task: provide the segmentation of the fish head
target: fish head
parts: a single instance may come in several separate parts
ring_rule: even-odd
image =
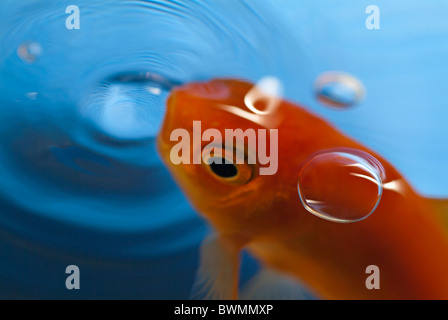
[[[166,115],[158,139],[159,152],[164,162],[181,188],[195,208],[213,222],[234,229],[247,224],[254,225],[259,219],[259,213],[272,207],[275,196],[280,190],[272,188],[279,183],[278,163],[278,142],[275,130],[281,116],[277,109],[282,102],[277,98],[266,94],[252,84],[244,81],[219,79],[208,82],[192,83],[174,89],[168,99]],[[265,158],[260,160],[260,150],[269,158],[269,165]],[[180,142],[184,147],[180,153]],[[231,140],[227,135],[233,135]]]

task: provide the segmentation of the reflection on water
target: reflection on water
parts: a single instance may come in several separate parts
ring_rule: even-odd
[[[0,297],[74,297],[64,287],[66,265],[77,264],[83,275],[79,297],[186,298],[188,294],[197,262],[197,247],[206,231],[205,225],[190,208],[162,165],[155,151],[154,141],[170,87],[190,81],[221,77],[243,78],[256,82],[268,74],[280,80],[286,98],[299,102],[331,120],[345,131],[388,158],[423,192],[434,195],[448,195],[443,159],[448,158],[444,117],[446,99],[442,94],[448,70],[445,61],[448,51],[446,13],[447,5],[434,0],[422,9],[417,1],[378,2],[382,12],[381,30],[367,30],[364,25],[366,5],[346,0],[334,4],[321,0],[312,2],[240,0],[194,1],[164,1],[80,0],[75,3],[80,9],[80,29],[66,29],[66,7],[74,3],[61,0],[2,0],[0,5],[0,116],[2,120],[0,154]],[[370,94],[357,108],[338,112],[323,108],[314,98],[313,85],[317,75],[329,70],[341,70],[358,76]],[[426,24],[419,26],[412,24],[416,16]],[[250,274],[254,267],[250,262],[243,274]],[[421,162],[427,164],[427,170],[419,170]]]

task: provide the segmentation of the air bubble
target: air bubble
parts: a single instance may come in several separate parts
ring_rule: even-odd
[[[22,43],[18,48],[17,51],[18,56],[24,61],[28,63],[33,63],[41,56],[42,52],[42,48],[40,44],[36,42],[30,41]]]
[[[307,211],[323,219],[335,222],[345,223],[361,221],[371,215],[379,205],[383,190],[382,182],[384,178],[384,170],[379,161],[369,154],[359,150],[351,149],[344,149],[340,151],[324,152],[314,156],[303,167],[299,174],[298,189],[300,198]]]
[[[327,106],[337,109],[345,109],[358,104],[365,98],[365,89],[362,83],[355,77],[349,74],[340,72],[327,72],[320,75],[315,82],[315,93],[319,102]]]

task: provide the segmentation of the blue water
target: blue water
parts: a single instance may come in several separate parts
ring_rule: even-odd
[[[365,9],[371,1],[289,0],[172,0],[131,1],[115,0],[1,0],[0,6],[0,226],[0,298],[117,298],[178,299],[187,298],[197,265],[197,249],[208,228],[190,207],[164,168],[155,150],[154,140],[163,117],[165,100],[172,87],[186,82],[221,77],[238,77],[256,81],[267,75],[277,77],[283,84],[285,97],[301,104],[328,119],[341,129],[380,153],[395,165],[420,193],[442,198],[448,195],[447,145],[448,97],[444,92],[448,77],[448,3],[440,0],[419,1],[415,0],[374,1],[381,11],[381,30],[367,30]],[[325,107],[314,97],[313,84],[320,73],[333,70],[355,75],[365,86],[367,95],[359,105],[343,111]],[[65,266],[77,264],[81,270],[81,290],[71,292],[65,288]],[[66,28],[66,6],[80,6],[80,30]],[[243,266],[243,281],[256,269],[255,263],[249,258]]]

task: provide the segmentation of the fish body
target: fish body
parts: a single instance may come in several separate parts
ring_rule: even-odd
[[[254,84],[239,80],[224,79],[201,83],[193,83],[174,89],[167,103],[167,113],[157,141],[161,157],[190,202],[215,230],[216,236],[203,244],[198,284],[205,296],[221,299],[237,298],[239,254],[245,248],[266,267],[289,277],[299,279],[319,297],[325,299],[448,299],[448,239],[444,224],[428,200],[417,194],[401,174],[383,157],[338,130],[329,123],[298,105],[277,98],[273,107],[269,105],[269,97],[257,96],[258,101],[248,101],[247,97],[254,94]],[[382,165],[382,184],[400,186],[395,188],[383,188],[379,203],[372,214],[360,221],[349,223],[339,223],[320,218],[305,208],[298,194],[298,183],[301,170],[316,155],[322,154],[323,150],[353,150],[370,155]],[[225,136],[225,129],[266,129],[268,137],[275,128],[279,142],[275,146],[278,153],[278,166],[274,175],[259,175],[261,163],[237,165],[236,170],[245,174],[234,179],[221,178],[206,164],[173,164],[170,157],[172,148],[179,141],[172,141],[171,132],[180,127],[193,134],[193,121],[200,121],[203,130],[214,128]],[[329,185],[337,186],[335,201],[348,195],[355,200],[353,206],[362,205],[362,201],[371,191],[367,180],[359,182],[359,187],[346,189],[345,180],[329,172],[322,184],[317,180],[312,183],[312,193],[318,196],[321,189]],[[367,268],[372,265],[379,267],[380,288],[370,289],[366,286]],[[200,147],[191,145],[191,157],[197,156],[210,141],[201,141]],[[257,150],[248,150],[248,145],[238,146],[246,154]],[[266,139],[267,150],[274,150],[271,139]]]

